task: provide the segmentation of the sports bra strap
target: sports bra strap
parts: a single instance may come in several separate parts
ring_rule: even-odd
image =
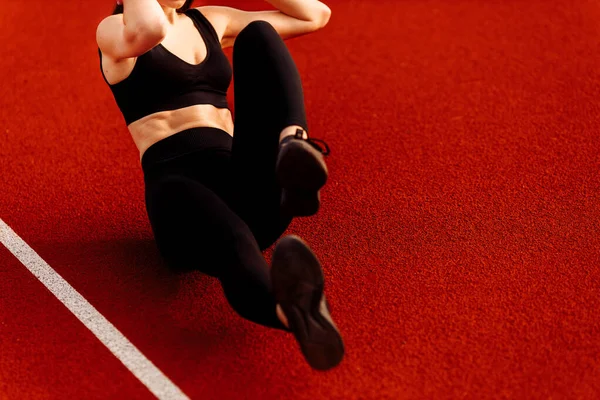
[[[202,31],[202,35],[207,35],[213,39],[215,43],[220,47],[221,46],[219,38],[217,33],[213,26],[207,18],[201,13],[199,9],[195,8],[192,8],[185,12],[186,15],[191,18]]]

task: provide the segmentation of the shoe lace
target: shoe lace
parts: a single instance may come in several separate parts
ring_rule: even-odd
[[[303,139],[303,135],[304,131],[301,129],[297,129],[295,136],[296,139],[304,140],[307,142],[314,148],[320,152],[325,156],[328,156],[330,153],[330,149],[326,142],[324,140],[313,138],[308,137],[308,132],[306,132],[307,135],[307,139]],[[324,147],[324,150],[320,145],[321,143]]]

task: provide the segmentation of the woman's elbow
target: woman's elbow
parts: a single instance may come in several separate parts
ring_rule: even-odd
[[[321,6],[317,16],[315,19],[318,29],[325,27],[328,23],[330,19],[332,13],[330,8],[326,5],[322,3],[321,2]]]

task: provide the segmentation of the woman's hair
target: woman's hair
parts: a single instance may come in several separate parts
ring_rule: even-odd
[[[177,10],[178,13],[182,13],[188,10],[191,6],[194,0],[186,0],[183,6]],[[123,13],[123,5],[121,4],[117,4],[113,12],[113,15]]]

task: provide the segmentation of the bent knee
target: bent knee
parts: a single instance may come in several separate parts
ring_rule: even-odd
[[[254,44],[255,45],[271,38],[277,39],[281,39],[279,35],[273,26],[269,22],[260,20],[258,21],[254,21],[250,23],[240,31],[235,41],[234,46],[239,48],[242,45]]]
[[[244,32],[248,33],[277,33],[275,29],[269,22],[262,20],[257,20],[248,24],[240,33]]]

